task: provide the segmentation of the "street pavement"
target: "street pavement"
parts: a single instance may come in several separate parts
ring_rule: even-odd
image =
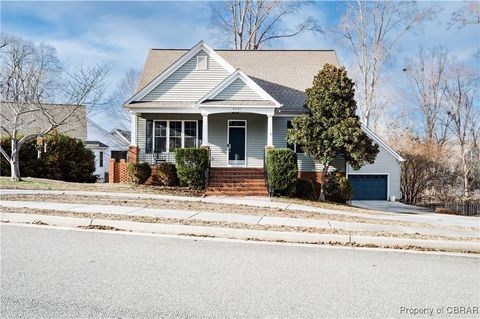
[[[45,228],[40,226],[22,226],[1,224],[1,318],[56,318],[73,317],[130,318],[177,317],[186,318],[209,317],[215,318],[294,317],[310,318],[333,317],[379,317],[412,318],[413,311],[435,311],[433,317],[443,316],[453,318],[478,317],[478,313],[470,315],[448,315],[457,307],[480,307],[480,258],[471,256],[356,249],[240,242],[189,238],[172,238],[121,233],[82,231]]]

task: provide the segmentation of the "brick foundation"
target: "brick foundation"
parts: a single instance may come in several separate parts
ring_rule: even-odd
[[[136,163],[138,162],[139,148],[136,146],[131,146],[133,145],[129,146],[128,155],[128,163]]]

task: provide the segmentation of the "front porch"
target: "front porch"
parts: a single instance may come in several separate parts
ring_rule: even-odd
[[[153,165],[163,162],[175,163],[174,151],[176,148],[209,146],[210,150],[210,159],[211,167],[216,168],[234,167],[243,168],[263,168],[265,151],[266,146],[273,147],[273,115],[250,113],[229,112],[231,113],[193,114],[164,114],[146,113],[132,115],[132,144],[135,143],[138,148],[138,160]]]

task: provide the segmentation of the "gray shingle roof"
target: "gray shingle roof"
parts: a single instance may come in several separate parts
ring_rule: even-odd
[[[97,141],[84,141],[84,143],[87,147],[102,148],[108,148],[108,145],[105,144],[101,142]]]
[[[85,139],[87,135],[87,119],[85,106],[79,106],[68,104],[42,104],[49,110],[48,112],[55,120],[59,121],[65,118],[69,113],[73,111],[73,114],[68,118],[64,124],[56,128],[57,132],[63,133],[71,137],[81,139]],[[42,112],[37,110],[20,116],[19,123],[25,124],[20,128],[19,133],[22,135],[37,133],[49,128],[50,124],[49,120]],[[14,125],[8,120],[13,118],[13,112],[12,108],[16,109],[17,108],[34,109],[34,107],[22,106],[22,103],[10,102],[2,102],[0,105],[0,121],[9,131]],[[0,130],[0,135],[2,136],[6,133]]]
[[[304,90],[311,86],[314,77],[326,63],[341,66],[334,50],[214,50],[235,68],[238,68],[248,75],[268,93],[283,105],[281,112],[302,112],[305,99]],[[140,80],[139,89],[142,88],[165,70],[189,50],[186,49],[151,49],[148,54],[142,75]]]

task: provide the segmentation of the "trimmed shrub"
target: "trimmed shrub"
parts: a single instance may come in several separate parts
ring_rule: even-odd
[[[297,189],[298,172],[297,161],[297,154],[290,149],[286,148],[275,148],[267,151],[268,185],[274,196],[295,196]]]
[[[127,165],[127,170],[128,180],[136,184],[144,184],[146,181],[151,175],[151,168],[149,164],[145,162],[141,163],[131,163]]]
[[[324,190],[325,200],[340,203],[345,203],[352,199],[352,188],[351,184],[347,178],[343,176],[341,176],[335,172],[331,172],[327,174],[327,178],[324,184]]]
[[[296,197],[304,199],[314,200],[315,198],[314,186],[312,181],[307,179],[298,179],[297,184],[297,190]]]
[[[155,168],[156,172],[156,176],[158,180],[159,184],[163,185],[164,186],[174,186],[178,185],[178,180],[175,163],[174,164],[166,162],[165,163],[161,163],[156,166]]]
[[[204,148],[179,148],[175,150],[176,168],[178,177],[181,186],[187,186],[192,188],[201,189],[205,188],[206,178],[206,174],[208,167],[208,151]]]
[[[56,132],[46,135],[47,151],[38,158],[35,139],[28,142],[23,145],[20,150],[20,174],[24,177],[30,177],[43,178],[73,182],[95,182],[96,178],[93,174],[95,170],[95,158],[93,152],[85,147],[82,141]],[[0,172],[2,176],[10,176],[10,165],[3,156],[0,156],[1,160],[0,167]],[[11,152],[10,139],[5,137],[1,141],[1,145],[9,156]]]

